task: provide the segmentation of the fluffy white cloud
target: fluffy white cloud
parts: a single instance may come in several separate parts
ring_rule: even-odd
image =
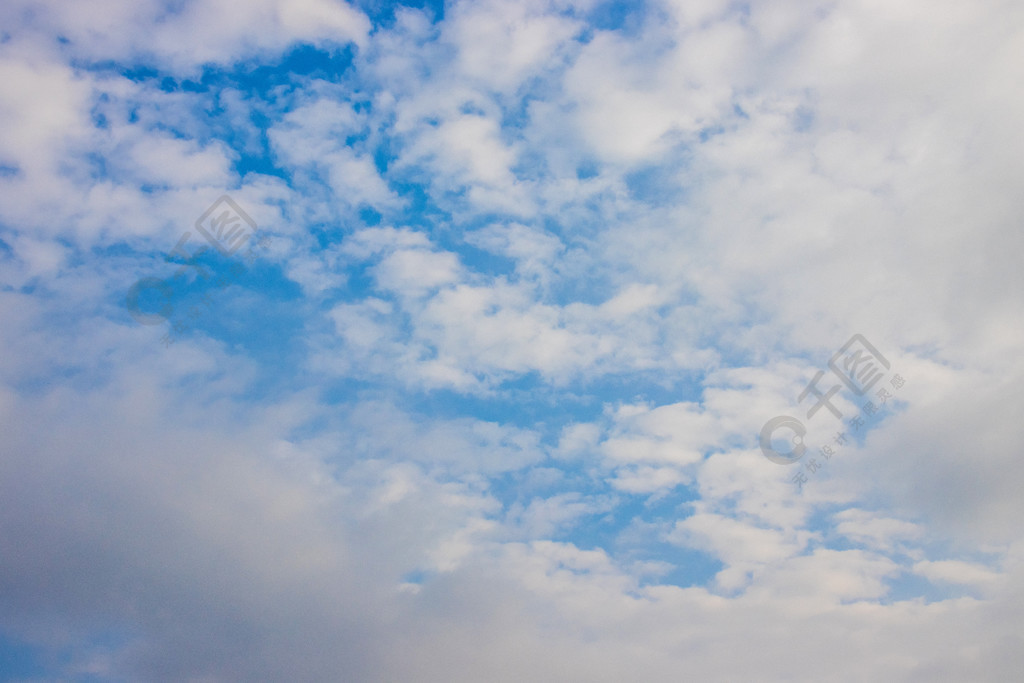
[[[190,0],[180,3],[166,3],[159,0],[128,2],[121,0],[89,0],[70,6],[59,3],[31,3],[18,0],[4,5],[5,24],[25,33],[63,37],[69,51],[79,58],[97,61],[146,60],[176,71],[192,72],[206,63],[229,64],[249,57],[274,54],[300,41],[318,44],[364,44],[371,25],[365,15],[340,0],[301,0],[286,2],[275,0],[258,0],[241,5],[225,0]]]

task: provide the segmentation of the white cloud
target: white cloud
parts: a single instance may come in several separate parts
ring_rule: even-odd
[[[793,535],[777,529],[760,528],[745,522],[715,514],[697,513],[677,523],[673,532],[673,540],[706,550],[713,553],[728,565],[739,564],[763,564],[780,561],[799,553],[807,544],[808,533]]]
[[[0,96],[0,157],[4,164],[13,165],[28,175],[52,172],[69,142],[86,133],[90,127],[84,116],[90,92],[90,84],[84,79],[77,77],[73,70],[65,65],[40,58],[30,59],[19,58],[9,45],[5,50],[0,51],[0,76],[6,84]]]
[[[460,278],[458,258],[450,252],[439,253],[422,250],[399,250],[385,256],[374,269],[377,281],[384,289],[405,294],[422,294],[442,286],[455,284]]]
[[[586,498],[577,492],[568,492],[545,498],[539,497],[532,499],[527,506],[513,505],[509,511],[510,521],[522,539],[545,539],[564,532],[573,526],[583,517],[596,514],[608,510],[611,506],[611,500],[594,500]]]
[[[636,494],[652,494],[658,492],[664,492],[689,481],[689,477],[678,469],[671,467],[642,466],[624,467],[616,468],[614,476],[610,481],[611,485],[618,490]]]
[[[881,517],[868,511],[851,508],[838,513],[833,517],[837,520],[836,531],[857,543],[861,543],[873,549],[884,550],[892,549],[898,543],[918,539],[924,532],[919,525],[896,519]]]
[[[914,564],[913,571],[932,581],[968,585],[984,585],[989,584],[999,578],[999,574],[982,565],[954,560],[945,560],[941,561],[922,561]]]
[[[544,284],[552,277],[551,272],[556,264],[557,257],[564,252],[564,246],[557,237],[527,226],[513,223],[509,225],[493,225],[468,233],[465,238],[468,243],[489,252],[515,260],[517,272],[528,279],[538,279]]]
[[[479,82],[484,88],[506,91],[513,90],[536,71],[552,69],[559,60],[559,54],[572,49],[575,44],[571,39],[582,29],[580,22],[547,12],[550,8],[546,3],[531,2],[517,3],[495,2],[458,2],[453,4],[446,20],[444,37],[456,47],[458,68],[467,76]]]
[[[241,5],[224,0],[195,0],[171,5],[155,0],[128,2],[121,0],[89,0],[70,6],[56,2],[44,3],[12,2],[6,4],[5,23],[27,33],[62,36],[67,40],[68,48],[77,57],[95,61],[114,60],[152,60],[168,69],[190,73],[207,63],[229,64],[249,57],[283,51],[291,44],[302,41],[323,45],[365,44],[370,27],[367,17],[346,3],[334,0],[258,0]]]
[[[268,136],[276,156],[290,167],[301,168],[307,175],[307,183],[316,180],[327,184],[336,200],[353,207],[367,205],[383,209],[400,206],[401,202],[377,169],[371,155],[365,151],[351,148],[346,142],[347,137],[367,133],[369,123],[366,116],[357,112],[351,105],[335,102],[328,96],[320,96],[309,103],[288,113],[269,130]],[[316,97],[307,93],[306,98]]]

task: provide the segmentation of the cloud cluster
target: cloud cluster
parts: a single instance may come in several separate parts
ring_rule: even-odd
[[[636,4],[557,0],[454,2],[433,11],[336,0],[11,2],[0,8],[0,543],[0,650],[22,653],[11,680],[901,680],[1010,680],[1023,664],[1024,549],[1018,523],[1024,467],[1018,457],[1024,337],[1020,174],[1024,9],[1009,1],[924,3],[662,0]],[[224,193],[246,210],[267,246],[251,259],[200,251],[195,219]],[[828,360],[856,332],[884,354],[889,372],[868,396],[837,385]],[[188,271],[174,314],[162,327],[137,325],[123,303],[133,281]],[[805,459],[784,468],[762,457],[757,433],[776,414],[807,422]],[[819,370],[841,390],[815,416],[806,389]]]

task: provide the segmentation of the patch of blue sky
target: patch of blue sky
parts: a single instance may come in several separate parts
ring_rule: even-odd
[[[710,554],[699,550],[667,544],[653,545],[645,546],[644,556],[640,560],[646,562],[660,562],[664,564],[664,571],[641,578],[640,585],[672,585],[682,588],[709,586],[717,573],[725,567],[723,563]]]
[[[535,430],[548,445],[555,445],[564,427],[573,424],[601,421],[610,406],[632,403],[654,407],[688,401],[699,402],[702,388],[697,377],[683,377],[668,383],[656,373],[617,373],[604,376],[588,376],[557,385],[534,371],[509,374],[492,392],[484,394],[469,394],[448,389],[402,392],[401,407],[442,420],[465,416]]]
[[[392,27],[399,12],[405,9],[419,10],[435,24],[442,22],[445,17],[445,0],[405,0],[401,2],[385,2],[381,0],[358,0],[351,3],[367,15],[376,30]]]
[[[112,630],[105,633],[98,629],[91,633],[87,642],[79,642],[73,647],[54,648],[51,644],[38,646],[15,637],[0,633],[0,677],[6,681],[58,680],[70,683],[112,683],[125,679],[111,677],[106,673],[87,671],[95,668],[86,663],[92,658],[101,661],[105,654],[125,646],[129,641],[124,635]]]
[[[167,93],[182,91],[196,93],[214,92],[227,88],[236,89],[266,98],[279,95],[281,86],[295,87],[307,78],[322,78],[326,80],[336,80],[352,66],[355,54],[352,45],[339,45],[329,49],[306,44],[298,44],[270,63],[264,58],[254,58],[233,63],[227,68],[210,64],[203,67],[198,77],[181,77],[145,62],[145,56],[130,65],[111,60],[93,61],[73,60],[72,65],[77,68],[95,72],[116,74],[134,82],[150,84]]]
[[[589,42],[598,31],[618,32],[625,36],[635,36],[643,27],[652,10],[652,4],[644,0],[628,3],[606,0],[596,4],[587,14],[587,27],[582,37],[584,42]]]
[[[306,235],[315,240],[315,248],[323,250],[342,242],[346,232],[351,232],[354,228],[348,221],[340,222],[335,221],[323,222],[318,221],[304,226]],[[347,272],[358,270],[360,265],[364,266],[368,264],[352,264],[347,267]]]
[[[869,548],[864,541],[852,539],[837,530],[834,515],[850,508],[849,503],[819,503],[811,509],[804,527],[809,531],[818,534],[817,538],[811,540],[808,547],[808,552],[816,548],[825,548],[839,551]],[[796,466],[786,466],[795,471]]]
[[[632,198],[652,207],[685,206],[691,191],[683,184],[679,182],[679,168],[684,162],[678,160],[670,165],[650,165],[639,168],[627,174],[624,179],[627,188]]]
[[[151,125],[180,139],[189,139],[204,143],[216,138],[234,151],[233,170],[241,177],[253,173],[280,177],[289,181],[291,176],[286,167],[278,164],[270,148],[267,132],[271,126],[292,109],[297,99],[316,79],[335,84],[349,76],[354,59],[354,48],[342,45],[329,50],[302,43],[295,46],[275,62],[269,63],[254,59],[224,67],[207,65],[198,77],[177,77],[152,67],[126,67],[113,61],[80,65],[90,71],[115,73],[135,82],[151,85],[166,93],[190,93],[200,98],[192,104],[202,110],[200,119],[206,122],[205,128],[184,130],[177,129],[172,120],[156,119]],[[237,120],[221,99],[225,93],[237,93],[248,110],[246,121]],[[93,120],[100,127],[107,126],[107,115],[101,110],[104,94],[93,111]],[[137,121],[138,113],[133,111],[130,121]]]
[[[389,188],[403,200],[403,206],[383,210],[381,222],[399,227],[411,227],[416,228],[433,238],[444,233],[443,228],[451,224],[451,216],[449,212],[437,206],[432,192],[429,186],[429,175],[424,169],[412,168],[403,171],[393,171],[388,174]],[[381,155],[376,162],[378,165],[387,158]],[[389,154],[395,154],[389,149]]]
[[[401,407],[438,419],[454,419],[459,417],[470,416],[480,420],[536,430],[541,437],[553,445],[562,427],[567,424],[598,416],[600,411],[583,410],[576,401],[566,399],[566,395],[562,392],[552,390],[535,371],[514,375],[502,383],[497,390],[489,394],[471,394],[444,388],[421,391],[405,392],[401,398]]]
[[[721,125],[716,125],[703,128],[698,131],[697,138],[701,143],[707,142],[714,137],[724,134],[726,132],[726,128]]]
[[[367,206],[360,209],[358,212],[359,219],[364,226],[371,227],[377,226],[381,224],[383,217],[381,213],[372,207]]]
[[[442,234],[438,242],[442,248],[458,253],[461,263],[477,274],[492,278],[504,278],[510,280],[515,280],[515,260],[509,257],[479,248],[475,246],[464,242],[464,233],[457,234]]]
[[[592,532],[596,536],[608,535],[613,537],[607,547],[596,542],[592,544],[583,539],[575,544],[585,549],[602,548],[620,565],[626,567],[634,563],[658,563],[661,567],[660,571],[641,577],[640,585],[672,585],[684,588],[698,586],[708,586],[726,565],[711,554],[695,548],[682,546],[664,541],[663,536],[671,527],[673,522],[684,517],[655,517],[649,520],[639,516],[627,521],[623,520],[617,525],[609,523],[604,527],[595,527]]]
[[[610,300],[619,293],[619,287],[609,278],[568,277],[556,280],[549,284],[542,293],[539,299],[542,303],[562,305],[573,303],[587,304],[597,306]]]
[[[567,387],[565,393],[580,402],[592,406],[606,406],[624,404],[635,404],[656,407],[685,402],[701,403],[703,389],[700,376],[694,371],[681,371],[675,377],[664,371],[645,371],[619,372],[596,376],[581,377],[578,383]]]
[[[896,398],[888,398],[884,404],[879,405],[871,401],[867,395],[855,402],[861,409],[856,415],[844,415],[843,423],[836,422],[836,429],[846,434],[849,439],[859,448],[864,448],[871,433],[879,429],[896,416],[906,410],[908,404]],[[869,415],[863,408],[869,402],[878,409],[873,415]]]
[[[443,225],[447,222],[437,219],[454,215],[455,211],[469,207],[468,196],[469,186],[455,184],[443,186],[437,185],[434,171],[424,166],[410,164],[398,169],[389,169],[387,179],[391,188],[407,203],[401,219],[412,225],[430,226]],[[400,142],[396,142],[395,151],[400,153]],[[496,218],[506,214],[492,214]],[[482,214],[473,213],[474,217]]]
[[[406,574],[401,577],[401,583],[419,585],[423,584],[429,580],[433,573],[429,571],[421,569],[417,569],[406,573]]]
[[[558,487],[557,493],[579,492],[586,501],[608,500],[607,507],[583,516],[562,530],[549,535],[549,540],[568,542],[584,550],[602,550],[620,566],[627,567],[636,563],[659,563],[662,570],[642,578],[641,584],[665,584],[683,587],[706,585],[725,565],[708,552],[668,542],[667,536],[676,522],[693,514],[689,503],[700,498],[692,488],[680,485],[655,497],[645,494],[633,494],[615,490],[607,481],[593,478],[584,465],[566,468],[567,481]],[[506,506],[514,499],[516,490],[504,482],[493,482],[491,490]],[[521,498],[516,501],[525,507],[531,499]],[[514,473],[506,479],[522,478],[524,473]]]
[[[260,130],[258,151],[234,148],[237,154],[237,158],[233,163],[233,170],[239,177],[244,179],[248,174],[256,174],[279,177],[286,181],[290,181],[291,173],[286,167],[277,164],[270,150],[269,141],[266,133],[271,121],[264,115],[253,112],[254,125]]]
[[[587,180],[599,176],[601,169],[600,165],[596,160],[585,158],[579,161],[576,172],[577,179],[582,180]]]
[[[50,650],[30,645],[18,640],[0,635],[0,675],[6,680],[28,680],[40,678],[50,673],[48,663],[53,658]]]
[[[0,223],[0,259],[9,259],[15,257],[15,252],[9,243],[3,237],[5,233],[9,234],[12,231],[6,226]]]
[[[926,578],[907,570],[903,570],[897,576],[887,579],[888,592],[877,601],[884,606],[898,602],[909,601],[931,603],[966,596],[966,593],[959,591],[952,591],[947,587],[937,586]]]
[[[172,276],[164,281],[170,289],[171,296],[163,299],[155,287],[146,292],[149,298],[140,309],[156,313],[164,300],[168,300],[173,309],[164,325],[177,337],[176,328],[183,329],[182,336],[200,334],[219,341],[260,361],[262,366],[280,372],[300,364],[300,355],[306,350],[296,341],[304,338],[305,322],[310,313],[311,304],[303,299],[300,287],[282,272],[280,266],[256,258],[250,263],[236,256],[226,257],[209,250],[194,258],[193,272],[176,279]]]
[[[393,161],[397,158],[396,142],[392,136],[381,136],[371,151],[375,166],[378,172],[382,175],[386,174]],[[403,194],[401,186],[392,181],[390,187],[401,195]]]
[[[964,598],[984,599],[985,593],[982,587],[968,583],[960,583],[933,581],[912,571],[911,567],[916,559],[923,556],[935,560],[952,560],[991,568],[998,559],[998,555],[978,552],[965,552],[962,547],[956,547],[947,541],[930,538],[928,541],[915,545],[915,554],[913,560],[906,556],[894,558],[905,569],[897,576],[888,580],[889,592],[880,602],[884,604],[906,600],[918,600],[926,603]]]

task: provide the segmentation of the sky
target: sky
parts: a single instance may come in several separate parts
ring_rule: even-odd
[[[1018,459],[1024,397],[1024,230],[1024,4],[1010,0],[644,0],[488,0],[394,3],[377,0],[5,0],[0,6],[0,679],[7,681],[251,681],[1015,681],[1024,665],[1024,461]]]

